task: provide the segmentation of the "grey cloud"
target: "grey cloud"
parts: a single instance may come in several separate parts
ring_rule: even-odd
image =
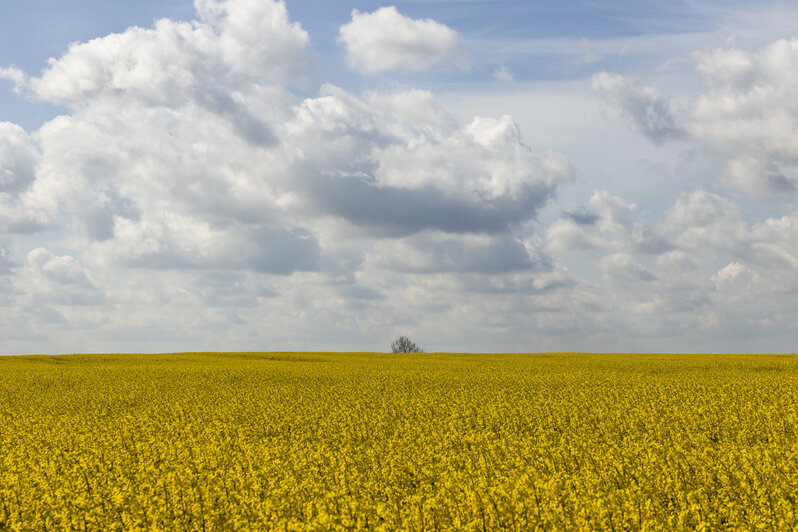
[[[247,260],[247,265],[254,270],[266,273],[289,274],[295,271],[309,271],[317,269],[320,253],[319,246],[314,236],[306,230],[298,229],[274,229],[266,227],[259,227],[251,232],[252,240],[257,243],[257,252]]]
[[[378,236],[404,236],[426,230],[434,230],[455,233],[506,233],[513,225],[533,218],[554,194],[558,185],[570,178],[571,170],[565,158],[555,153],[535,154],[521,142],[518,127],[509,115],[498,119],[478,118],[463,129],[452,127],[439,117],[439,110],[426,101],[421,101],[432,110],[410,122],[404,108],[419,101],[419,96],[411,91],[387,95],[371,95],[361,100],[337,88],[327,86],[320,97],[303,102],[290,126],[293,153],[299,146],[303,157],[294,157],[289,170],[296,178],[292,184],[299,193],[299,202],[307,201],[305,215],[331,215],[346,220],[360,231]]]
[[[693,102],[689,130],[694,137],[706,145],[725,167],[720,177],[723,184],[752,196],[775,194],[792,194],[798,187],[798,151],[794,142],[786,141],[798,136],[798,99],[795,88],[798,77],[798,38],[778,40],[755,52],[731,49],[694,54],[697,69],[703,76],[707,88]]]
[[[36,166],[40,160],[40,154],[26,131],[17,125],[9,122],[0,122],[0,234],[24,234],[37,232],[52,225],[53,217],[51,212],[32,198],[32,189],[36,176]]]
[[[38,154],[30,141],[26,132],[15,124],[7,122],[0,122],[0,195],[17,196],[31,185],[35,177],[35,168],[38,158]]]
[[[235,99],[224,90],[207,90],[197,92],[198,100],[209,109],[230,121],[235,131],[243,138],[254,146],[266,147],[275,145],[278,141],[274,131],[269,124],[253,114],[245,105]]]
[[[372,301],[377,301],[386,299],[386,296],[378,291],[370,288],[354,284],[343,286],[339,290],[343,297],[350,299]]]
[[[145,252],[128,258],[126,262],[129,266],[157,269],[215,269],[248,270],[264,273],[283,275],[289,275],[297,271],[310,271],[318,269],[320,254],[319,246],[313,235],[302,229],[287,229],[262,226],[236,230],[234,233],[221,233],[215,236],[217,243],[210,246],[197,248],[198,243],[184,243],[178,240],[163,241],[161,248],[155,252]]]
[[[427,274],[444,272],[457,273],[501,274],[510,272],[528,270],[545,270],[551,267],[546,256],[531,257],[525,246],[516,239],[509,237],[477,238],[460,238],[442,235],[422,235],[383,245],[384,250],[381,260],[383,267],[403,272]]]
[[[239,272],[217,271],[210,271],[199,274],[193,285],[201,296],[205,305],[217,308],[254,308],[258,306],[260,298],[270,298],[277,297],[278,293],[272,288],[258,280],[251,278],[247,275]]]
[[[0,243],[0,275],[6,275],[12,273],[14,269],[17,265],[12,256],[6,245]]]
[[[633,219],[633,215],[636,208],[635,204],[627,203],[620,198],[612,195],[605,191],[594,191],[589,201],[590,206],[597,210],[600,217],[596,223],[596,227],[602,232],[617,235],[626,249],[635,253],[662,254],[674,249],[674,246],[665,235],[658,230],[647,226]]]
[[[631,236],[632,248],[635,252],[658,255],[675,249],[675,246],[668,238],[652,229],[639,225],[632,230]]]
[[[60,291],[51,294],[45,295],[40,294],[34,297],[34,301],[38,300],[45,304],[52,304],[70,306],[94,306],[107,305],[109,302],[106,296],[93,286],[91,290],[74,291],[70,290]]]
[[[37,317],[40,322],[46,324],[65,324],[69,323],[62,313],[50,306],[41,306],[29,310],[29,312]]]
[[[140,213],[129,198],[121,198],[114,189],[101,196],[101,201],[91,206],[87,206],[83,212],[79,212],[77,216],[80,221],[82,230],[89,239],[95,241],[104,241],[114,237],[114,216],[120,216],[135,221],[140,219]]]
[[[626,254],[619,253],[602,259],[601,266],[604,272],[614,277],[622,282],[627,280],[649,282],[656,280],[656,276],[630,256]]]
[[[604,94],[614,106],[621,110],[634,127],[656,144],[661,144],[666,141],[684,136],[683,127],[678,126],[670,108],[669,102],[653,87],[641,87],[636,85],[623,76],[603,72],[594,76],[591,83],[592,88]]]
[[[519,198],[473,199],[469,200],[454,197],[436,188],[430,186],[417,189],[409,189],[391,186],[377,186],[360,178],[341,178],[316,183],[307,190],[315,208],[345,219],[362,230],[380,236],[404,236],[426,230],[438,230],[453,233],[481,233],[496,234],[506,232],[515,224],[535,217],[539,211],[554,194],[554,188],[545,185],[529,186]]]
[[[563,212],[563,215],[580,226],[591,226],[596,224],[602,217],[598,214],[583,207],[575,211],[567,212]]]
[[[501,275],[489,276],[469,274],[461,277],[459,281],[459,289],[469,293],[491,295],[530,295],[537,296],[554,293],[560,290],[570,290],[575,284],[577,280],[558,274],[546,274],[535,273],[519,275]],[[549,310],[558,310],[553,307]]]

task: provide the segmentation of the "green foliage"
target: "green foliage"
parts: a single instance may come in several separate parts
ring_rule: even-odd
[[[193,354],[36,357],[0,357],[0,530],[78,529],[99,530],[157,529],[220,530],[424,529],[451,528],[470,530],[591,529],[795,529],[798,486],[798,358],[782,356],[590,355],[421,355],[414,357],[375,354],[197,353]]]

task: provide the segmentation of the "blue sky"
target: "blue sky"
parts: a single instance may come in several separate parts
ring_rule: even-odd
[[[572,350],[794,352],[798,285],[798,130],[796,7],[777,2],[590,2],[470,1],[344,2],[211,0],[142,2],[11,0],[0,23],[0,278],[1,352],[154,351],[205,349],[285,349],[384,350],[396,335],[407,334],[430,350],[509,351]]]

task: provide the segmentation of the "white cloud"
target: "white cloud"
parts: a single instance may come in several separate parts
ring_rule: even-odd
[[[195,0],[195,6],[201,18],[211,24],[218,36],[222,58],[232,72],[263,81],[278,80],[302,80],[307,78],[312,61],[306,50],[309,43],[309,36],[298,23],[290,23],[284,0]]]
[[[87,100],[101,97],[133,96],[149,105],[182,106],[187,98],[212,101],[214,95],[227,101],[231,88],[254,82],[288,82],[307,78],[313,61],[306,49],[309,43],[308,35],[298,24],[290,22],[284,3],[272,0],[254,2],[246,0],[197,0],[196,6],[203,21],[179,22],[163,19],[156,22],[153,28],[131,27],[121,33],[112,34],[83,43],[74,43],[60,59],[51,59],[40,77],[27,77],[17,69],[3,69],[0,76],[10,79],[36,99],[53,103],[73,106],[84,105]]]
[[[708,145],[723,160],[728,161],[722,179],[724,184],[751,195],[756,195],[795,191],[798,183],[798,96],[794,89],[798,82],[798,39],[776,41],[755,53],[738,50],[718,50],[714,52],[695,54],[698,70],[704,75],[707,87],[694,103],[693,116],[689,129],[694,136]]]
[[[703,77],[704,87],[689,102],[681,115],[677,116],[671,111],[669,100],[653,87],[635,85],[628,77],[603,72],[592,77],[591,87],[601,93],[620,110],[630,124],[654,142],[660,144],[669,139],[686,138],[715,156],[722,167],[717,180],[724,186],[751,196],[758,196],[782,193],[794,193],[798,185],[798,102],[794,88],[798,82],[798,39],[780,39],[755,52],[732,49],[719,49],[712,52],[697,52],[693,54],[697,71]]]
[[[34,180],[35,166],[38,160],[38,155],[26,132],[20,127],[8,122],[0,122],[0,193],[8,197],[17,196],[23,191],[30,187]]]
[[[447,26],[430,19],[411,19],[401,14],[395,6],[379,8],[372,13],[361,13],[356,9],[352,11],[352,20],[340,28],[339,41],[345,44],[349,66],[365,74],[373,74],[393,70],[422,70],[446,61],[456,61],[461,68],[467,67],[461,39],[457,33]]]
[[[36,168],[40,160],[40,155],[27,133],[17,125],[6,122],[0,122],[0,234],[29,233],[43,229],[52,223],[53,213],[44,203],[36,201]]]
[[[30,265],[49,279],[63,285],[75,285],[88,286],[92,284],[85,271],[75,258],[67,255],[61,256],[54,256],[50,251],[45,248],[36,248],[28,253],[27,258]]]
[[[330,239],[406,236],[425,231],[492,234],[483,248],[510,250],[490,268],[519,268],[525,252],[506,237],[512,228],[534,217],[572,172],[563,155],[533,152],[521,142],[520,130],[511,117],[477,118],[464,127],[442,110],[431,93],[415,90],[365,93],[361,98],[331,85],[323,86],[318,97],[297,101],[284,86],[297,76],[287,70],[306,59],[307,34],[289,21],[282,2],[197,1],[201,21],[178,23],[161,19],[152,29],[136,28],[71,46],[63,57],[52,60],[40,78],[24,77],[24,87],[35,98],[69,105],[72,111],[43,125],[33,136],[41,152],[37,157],[35,187],[38,201],[76,224],[68,244],[92,267],[247,271],[285,275],[303,271],[337,271],[337,243]],[[409,21],[414,28],[440,30],[434,23]],[[472,253],[454,245],[450,253]]]

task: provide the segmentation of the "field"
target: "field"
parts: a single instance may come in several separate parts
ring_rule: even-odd
[[[192,530],[463,529],[467,530],[592,529],[795,529],[798,525],[798,357],[723,355],[595,355],[573,354],[488,355],[457,354],[195,353],[166,355],[95,355],[0,357],[0,530],[80,529],[97,530],[175,529]]]

